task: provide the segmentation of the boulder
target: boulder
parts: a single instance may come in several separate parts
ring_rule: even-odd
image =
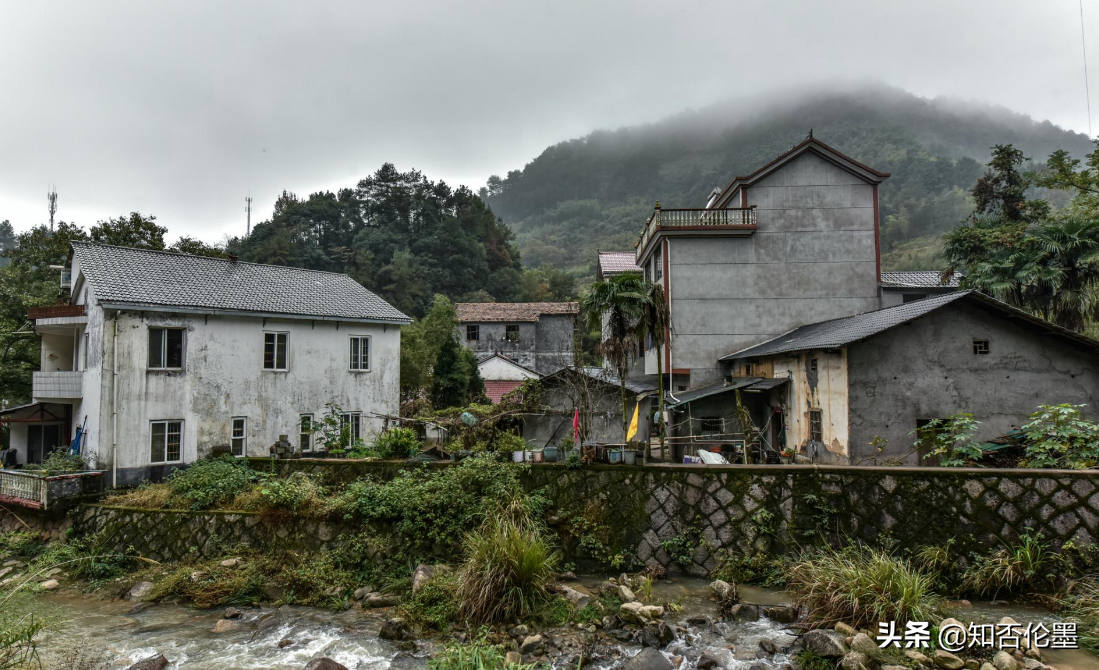
[[[720,601],[723,602],[731,601],[731,604],[738,601],[738,597],[736,585],[722,580],[714,580],[709,586],[712,595]]]
[[[558,587],[558,591],[573,604],[576,608],[581,609],[588,605],[590,601],[590,596],[569,586],[562,585]]]
[[[1041,651],[1037,648],[1029,648],[1024,652],[1024,656],[1036,660],[1041,661],[1042,657]]]
[[[650,647],[645,647],[638,654],[626,660],[624,664],[621,666],[622,670],[672,670],[673,664],[658,651]]]
[[[220,562],[220,566],[224,568],[236,568],[242,561],[238,558],[229,558],[231,559],[226,559]]]
[[[508,666],[516,666],[521,664],[522,660],[521,654],[516,651],[508,651],[505,657],[505,661]]]
[[[727,618],[734,621],[741,623],[757,621],[760,617],[760,609],[757,605],[744,603],[738,603],[730,608],[727,613]]]
[[[877,659],[881,654],[881,650],[876,642],[873,641],[869,636],[864,633],[858,633],[853,638],[849,645],[852,651],[862,653],[869,659]]]
[[[391,595],[386,595],[374,593],[367,596],[363,602],[363,606],[370,608],[379,608],[392,607],[398,605],[400,601],[399,597]]]
[[[534,634],[524,638],[519,648],[519,653],[523,655],[533,654],[537,654],[541,652],[543,648],[544,642],[542,635],[538,634]]]
[[[965,665],[964,661],[957,656],[949,652],[942,650],[935,650],[932,656],[932,659],[937,667],[947,670],[961,670]]]
[[[242,617],[243,613],[240,609],[233,607],[228,607],[223,614],[223,619],[238,619]]]
[[[674,630],[663,621],[651,621],[644,625],[642,632],[642,646],[660,649],[665,647],[675,639]]]
[[[905,650],[903,653],[906,657],[914,661],[919,664],[926,665],[931,665],[931,659],[921,652],[914,650]]]
[[[415,569],[412,580],[412,594],[415,595],[427,582],[436,577],[450,572],[451,568],[444,564],[427,565],[421,564]]]
[[[127,670],[162,670],[169,665],[169,660],[162,654],[147,658],[139,661],[131,665]]]
[[[146,601],[142,601],[135,604],[127,613],[127,615],[134,615],[139,613],[152,606],[152,603]]]
[[[524,624],[520,624],[515,626],[508,631],[509,635],[516,638],[524,638],[530,635],[530,630],[528,626]]]
[[[408,638],[410,632],[404,619],[397,617],[386,619],[379,632],[379,638],[398,641]]]
[[[761,638],[758,643],[758,645],[761,651],[769,655],[774,655],[778,653],[779,649],[775,642],[766,638]]]
[[[873,663],[869,657],[865,654],[857,651],[850,651],[842,657],[839,666],[843,670],[871,670]]]
[[[130,600],[140,600],[146,597],[154,589],[154,583],[147,581],[142,581],[133,585],[127,594],[126,598]]]
[[[277,647],[279,649],[283,649],[289,646],[291,646],[296,642],[289,638],[284,638],[278,642]]]
[[[632,590],[626,585],[620,585],[617,589],[617,595],[621,602],[631,602],[636,600],[636,596]]]
[[[43,590],[49,591],[56,590],[60,585],[57,579],[49,579],[39,583],[39,588]]]
[[[321,658],[313,659],[305,666],[304,670],[348,670],[347,667],[327,657],[323,657]]]
[[[285,589],[278,585],[273,583],[268,583],[263,586],[263,594],[265,599],[269,601],[281,601],[285,599],[286,595]]]
[[[842,622],[840,622],[835,625],[834,630],[839,633],[845,637],[853,637],[858,634],[858,631],[851,626]]]
[[[648,619],[642,617],[641,611],[644,606],[638,602],[624,602],[620,607],[618,615],[621,620],[628,623],[645,623]]]
[[[370,595],[376,593],[376,589],[371,585],[367,585],[369,586],[364,586],[357,589],[353,592],[353,599],[357,601],[361,601]]]
[[[965,659],[966,670],[979,670],[981,664],[978,660],[974,659]]]
[[[797,608],[790,606],[770,606],[762,608],[763,615],[775,623],[785,624],[797,622],[799,612]]]
[[[991,663],[987,662],[983,662],[980,667],[979,670],[996,670],[994,666]]]
[[[1018,670],[1019,664],[1013,656],[1006,651],[1000,650],[993,655],[991,663],[997,670]]]
[[[239,625],[236,621],[225,619],[221,619],[215,623],[211,631],[216,634],[226,633],[235,630]]]
[[[663,606],[651,605],[643,605],[639,611],[639,614],[646,619],[658,619],[664,617],[664,610]]]
[[[838,659],[843,657],[848,651],[842,635],[833,631],[817,629],[806,632],[801,638],[804,648],[824,658]]]

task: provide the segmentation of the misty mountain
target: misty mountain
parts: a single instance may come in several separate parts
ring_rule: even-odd
[[[490,178],[480,194],[516,233],[525,266],[547,263],[588,274],[597,250],[631,250],[656,200],[666,207],[702,207],[713,188],[726,186],[735,176],[748,174],[802,140],[812,128],[815,137],[862,162],[893,174],[880,188],[883,251],[889,264],[928,264],[936,246],[933,237],[953,228],[974,209],[967,193],[982,173],[994,143],[1012,143],[1037,163],[1059,148],[1081,157],[1092,148],[1086,136],[994,106],[944,98],[926,99],[889,86],[869,86],[732,100],[642,126],[600,131],[551,146],[520,170]]]

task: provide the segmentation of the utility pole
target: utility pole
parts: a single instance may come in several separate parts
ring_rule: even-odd
[[[246,232],[246,236],[250,236],[250,218],[253,198],[250,195],[245,198],[246,203],[247,225]]]
[[[48,193],[48,205],[50,229],[51,235],[54,231],[54,220],[57,207],[57,193],[55,187],[52,187]]]

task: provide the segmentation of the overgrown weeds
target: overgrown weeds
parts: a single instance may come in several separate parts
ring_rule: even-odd
[[[428,663],[429,670],[534,670],[536,664],[523,664],[507,663],[505,647],[489,642],[487,630],[481,630],[469,643],[457,643],[449,646]]]
[[[385,431],[378,435],[374,443],[374,447],[377,457],[383,459],[405,459],[420,451],[421,444],[416,432],[410,428],[396,427]]]
[[[786,585],[788,573],[792,559],[781,556],[770,556],[761,552],[746,553],[724,550],[718,550],[716,557],[717,567],[710,573],[713,578],[735,583],[754,584],[769,587],[781,587]]]
[[[554,577],[558,554],[551,546],[544,530],[518,498],[496,513],[489,514],[479,529],[468,534],[464,542],[465,561],[459,573],[458,594],[460,615],[468,621],[480,624],[523,619],[531,616],[548,597],[547,587]]]
[[[457,593],[458,587],[457,574],[448,571],[433,578],[421,586],[418,591],[401,605],[401,613],[413,624],[437,631],[446,631],[458,615]]]
[[[1089,576],[1076,581],[1069,585],[1063,594],[1054,599],[1054,603],[1061,612],[1078,624],[1079,635],[1078,640],[1080,645],[1094,653],[1099,654],[1099,577]]]
[[[1036,588],[1043,584],[1052,585],[1053,576],[1044,573],[1053,565],[1054,557],[1049,550],[1049,546],[1038,533],[1025,532],[1017,543],[1007,543],[990,554],[976,557],[961,579],[961,587],[963,591],[981,595],[992,594],[993,598],[1002,592],[1013,593],[1025,588]]]
[[[198,460],[185,469],[174,470],[167,479],[171,496],[179,499],[192,510],[205,510],[233,499],[248,488],[260,476],[242,459],[238,459],[230,455],[223,455],[219,457]]]
[[[933,589],[933,579],[906,560],[895,557],[884,551],[857,544],[840,550],[823,549],[793,565],[790,571],[787,588],[795,594],[798,604],[807,607],[815,624],[830,625],[842,621],[859,628],[875,628],[878,621],[894,621],[899,622],[937,620],[942,601]]]

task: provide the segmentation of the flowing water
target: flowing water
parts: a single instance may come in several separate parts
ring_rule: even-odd
[[[65,621],[60,631],[43,641],[47,669],[65,649],[77,646],[89,650],[100,650],[118,669],[161,652],[171,661],[171,670],[300,670],[313,658],[328,656],[352,670],[417,670],[438,648],[437,642],[419,642],[415,653],[401,651],[391,642],[379,639],[378,632],[385,615],[378,611],[349,611],[341,613],[295,606],[246,609],[235,630],[215,634],[211,630],[224,610],[198,610],[181,605],[159,604],[129,615],[133,602],[101,600],[95,596],[56,594],[43,598],[53,603]],[[759,640],[771,640],[780,650],[794,642],[796,631],[763,618],[756,622],[735,624],[692,625],[663,651],[669,657],[683,656],[680,670],[694,670],[697,657],[705,651],[729,670],[748,670],[754,666],[778,670],[792,661],[786,653],[766,656],[759,653]],[[666,617],[670,623],[705,617],[717,622],[717,605],[708,598],[708,583],[704,580],[673,578],[655,583],[652,602],[676,603],[683,609]],[[955,616],[963,622],[987,623],[1008,615],[1021,622],[1052,624],[1060,619],[1044,609],[1006,605],[979,604]],[[1099,659],[1081,650],[1047,650],[1043,660],[1061,670],[1099,670]],[[789,600],[783,592],[740,585],[740,601],[766,605],[786,604]],[[613,656],[626,658],[641,649],[636,644],[616,643]],[[558,667],[569,668],[569,658],[565,655],[553,660]],[[608,657],[596,665],[609,669],[619,662]],[[599,580],[582,580],[580,584],[593,587]]]

